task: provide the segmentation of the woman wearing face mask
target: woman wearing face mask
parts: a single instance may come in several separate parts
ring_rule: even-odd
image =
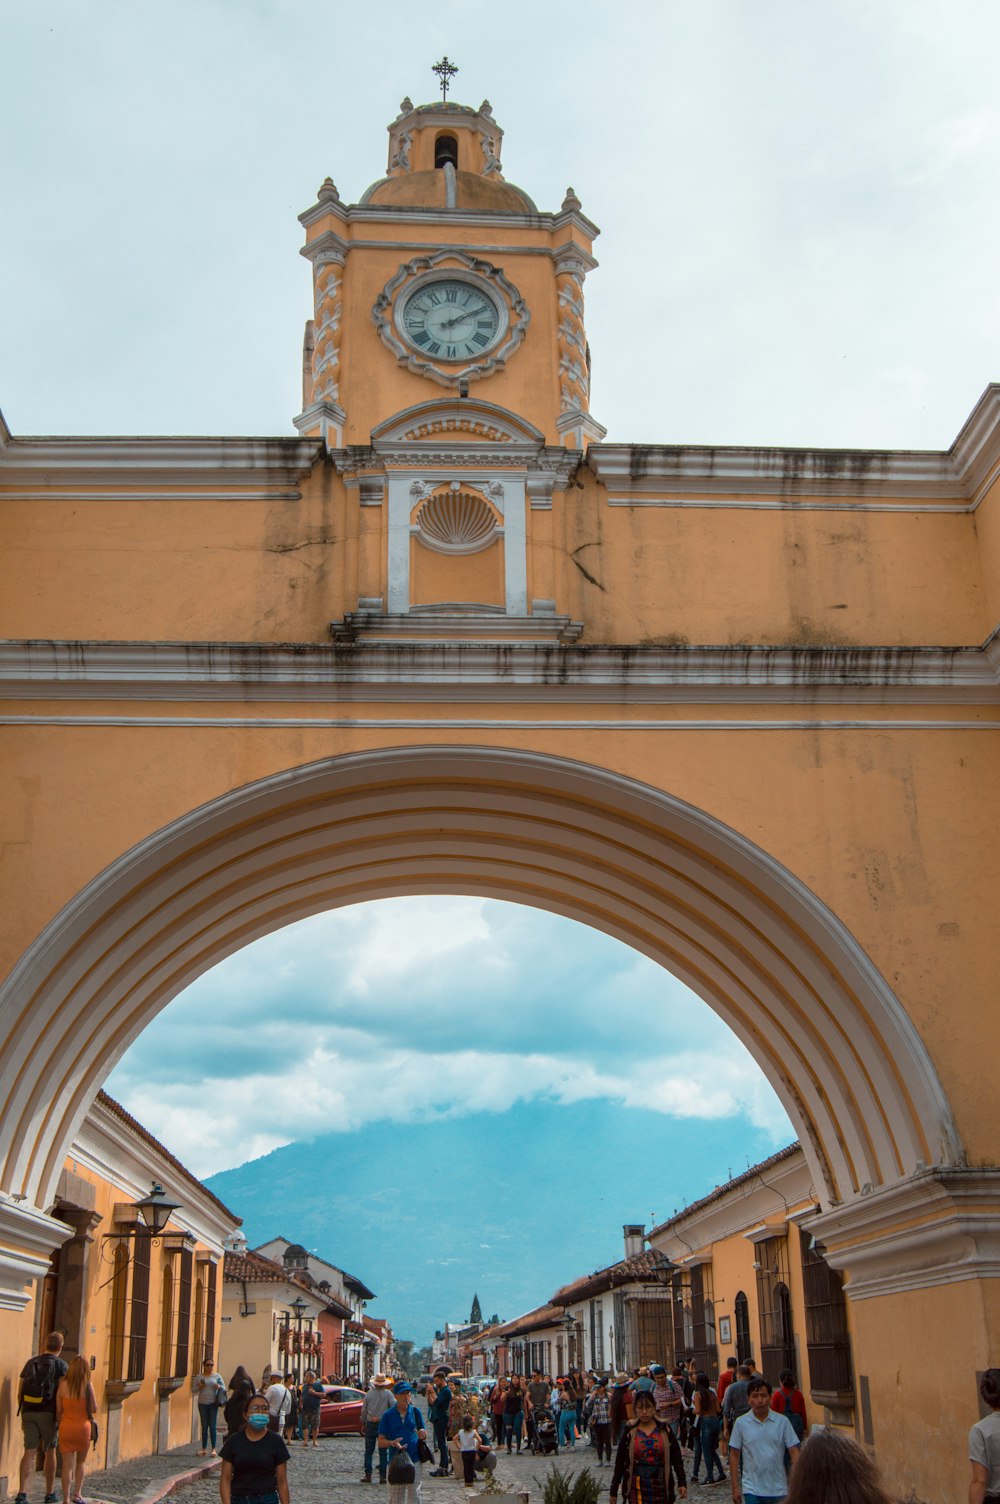
[[[265,1395],[256,1394],[247,1402],[243,1427],[228,1436],[221,1450],[222,1465],[219,1484],[221,1504],[289,1504],[287,1465],[290,1454],[282,1437],[269,1429],[269,1407]]]

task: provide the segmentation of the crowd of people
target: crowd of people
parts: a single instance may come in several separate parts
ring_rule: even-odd
[[[828,1496],[792,1488],[792,1478],[809,1430],[805,1401],[791,1370],[782,1370],[775,1390],[750,1361],[743,1365],[732,1359],[716,1385],[693,1362],[675,1365],[670,1373],[659,1364],[611,1376],[574,1369],[556,1379],[536,1369],[526,1378],[514,1373],[483,1386],[480,1397],[470,1394],[460,1375],[435,1374],[424,1395],[439,1455],[434,1477],[461,1470],[466,1488],[475,1487],[475,1471],[488,1465],[491,1446],[506,1452],[568,1450],[587,1443],[596,1451],[595,1468],[610,1469],[609,1504],[665,1504],[687,1496],[689,1483],[712,1487],[729,1483],[735,1504],[776,1504],[787,1497],[801,1504],[832,1504]],[[866,1454],[852,1442],[838,1451],[839,1466],[858,1465],[850,1475],[855,1481],[867,1479],[864,1492],[844,1494],[842,1504],[886,1504],[887,1497]],[[808,1450],[810,1462],[804,1476],[820,1468],[829,1433],[821,1430]]]
[[[441,1367],[419,1396],[409,1382],[375,1374],[363,1399],[364,1464],[361,1484],[373,1483],[377,1457],[378,1483],[389,1486],[389,1504],[421,1504],[421,1468],[436,1460],[435,1477],[461,1474],[467,1492],[476,1488],[476,1474],[495,1468],[497,1452],[568,1450],[585,1443],[595,1448],[597,1468],[611,1469],[608,1504],[671,1504],[693,1484],[730,1487],[734,1504],[890,1504],[892,1500],[869,1453],[841,1431],[819,1426],[811,1435],[805,1401],[791,1370],[782,1370],[775,1390],[750,1360],[741,1365],[732,1357],[716,1385],[693,1362],[608,1375],[574,1369],[555,1379],[536,1369],[527,1377],[516,1374],[475,1385]],[[301,1381],[267,1368],[259,1386],[241,1365],[227,1383],[208,1361],[195,1381],[200,1427],[200,1453],[221,1456],[219,1487],[222,1504],[289,1504],[289,1445],[316,1447],[325,1385],[317,1374],[308,1370]],[[97,1404],[88,1357],[81,1353],[62,1359],[63,1338],[54,1332],[19,1374],[18,1397],[24,1444],[15,1504],[28,1504],[27,1486],[39,1449],[43,1457],[45,1504],[82,1504],[87,1457],[98,1438]],[[969,1504],[1000,1504],[1000,1368],[990,1368],[981,1377],[980,1393],[988,1413],[969,1431]],[[218,1417],[221,1410],[227,1430],[218,1448]],[[61,1459],[61,1491],[55,1490],[57,1457]],[[438,1455],[429,1448],[429,1423]]]

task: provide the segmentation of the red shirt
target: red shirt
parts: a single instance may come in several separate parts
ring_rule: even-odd
[[[805,1425],[807,1421],[806,1409],[802,1392],[797,1388],[788,1389],[781,1385],[771,1396],[771,1408],[776,1411],[787,1415],[791,1412],[797,1413]]]
[[[720,1403],[724,1398],[727,1389],[734,1379],[735,1375],[735,1369],[728,1369],[721,1374],[718,1384],[717,1393]]]

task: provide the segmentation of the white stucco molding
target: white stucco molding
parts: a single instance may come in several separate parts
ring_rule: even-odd
[[[410,643],[404,655],[352,629],[339,634],[340,642],[357,642],[349,651],[342,646],[227,643],[0,641],[0,691],[20,700],[154,700],[311,702],[319,688],[377,687],[380,699],[412,699],[415,688],[430,701],[523,700],[540,703],[707,704],[996,705],[1000,699],[1000,633],[995,633],[982,648],[940,649],[715,647],[618,649],[604,645],[570,647],[560,654],[558,680],[554,685],[551,657],[527,640],[517,624],[508,623],[514,644],[501,652],[484,642]],[[539,631],[539,617],[556,615],[547,607],[527,619]],[[346,626],[372,612],[360,611],[344,618]],[[388,634],[393,624],[382,618]]]
[[[419,403],[395,413],[374,427],[371,436],[374,452],[381,453],[385,445],[434,439],[439,442],[444,435],[454,435],[462,442],[481,448],[497,443],[531,446],[532,450],[541,450],[545,442],[543,432],[518,414],[499,405],[476,398],[445,397]]]
[[[611,505],[703,505],[736,504],[731,498],[777,498],[772,504],[795,508],[803,498],[839,498],[838,506],[862,509],[881,498],[923,502],[950,511],[974,510],[1000,474],[1000,385],[988,386],[951,448],[945,451],[807,449],[680,445],[592,444],[588,451],[588,464],[607,489]]]
[[[206,498],[237,499],[275,495],[297,500],[299,482],[321,455],[323,447],[317,439],[285,438],[161,438],[17,437],[0,450],[0,503],[5,499],[63,499],[103,501],[111,494],[117,499],[151,500],[150,487],[177,487],[176,500],[191,500],[197,486]],[[76,494],[75,487],[91,488],[88,493]]]
[[[381,339],[400,365],[443,386],[458,387],[462,382],[487,378],[501,370],[523,341],[531,316],[527,305],[519,290],[497,265],[456,247],[418,256],[403,264],[384,286],[371,309],[371,319]],[[478,285],[486,284],[500,316],[498,343],[478,360],[472,360],[463,365],[453,361],[441,363],[414,350],[404,338],[400,298],[404,291],[419,289],[443,271]]]
[[[68,1224],[45,1214],[23,1198],[14,1198],[0,1191],[0,1310],[22,1311],[33,1297],[29,1282],[44,1277],[49,1271],[52,1252],[73,1235],[74,1229]]]
[[[553,613],[529,614],[474,604],[444,603],[440,605],[412,607],[409,612],[381,615],[365,612],[349,613],[341,620],[331,623],[331,635],[336,645],[353,644],[365,638],[392,645],[393,652],[403,645],[421,645],[428,651],[440,652],[447,645],[503,644],[492,651],[506,653],[526,644],[546,647],[575,641],[582,633],[584,623]]]
[[[825,1247],[827,1262],[847,1275],[846,1292],[853,1301],[982,1278],[1000,1279],[1000,1170],[992,1168],[932,1167],[891,1185],[872,1190],[846,1205],[822,1212],[802,1224]]]

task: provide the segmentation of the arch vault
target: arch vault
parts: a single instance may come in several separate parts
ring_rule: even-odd
[[[529,903],[598,927],[665,965],[707,1001],[743,1040],[784,1102],[802,1139],[822,1207],[831,1210],[933,1164],[954,1164],[961,1155],[954,1123],[932,1063],[904,1009],[840,921],[793,875],[742,836],[675,797],[605,770],[560,758],[509,749],[426,746],[335,757],[257,781],[191,812],[125,854],[84,889],[40,935],[0,992],[4,1047],[0,1182],[42,1209],[50,1202],[68,1145],[102,1080],[149,1020],[202,971],[262,934],[317,911],[367,899],[415,893],[473,893]]]

